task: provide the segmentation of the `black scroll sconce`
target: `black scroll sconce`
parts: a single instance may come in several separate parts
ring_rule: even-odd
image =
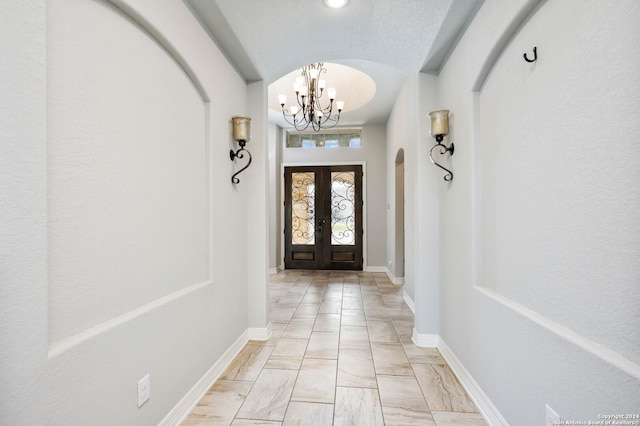
[[[243,159],[245,152],[248,156],[248,161],[246,165],[235,173],[232,177],[231,180],[233,184],[237,184],[241,181],[236,176],[248,168],[251,163],[252,158],[250,152],[245,149],[246,142],[250,139],[250,126],[251,118],[242,116],[232,116],[233,130],[233,137],[239,144],[240,148],[236,151],[230,150],[230,158],[232,162],[237,158]]]
[[[444,139],[444,136],[448,135],[449,129],[448,122],[449,114],[449,110],[439,110],[428,113],[431,120],[431,135],[436,139],[436,144],[431,149],[429,155],[431,162],[440,168],[446,171],[447,173],[444,177],[444,181],[451,181],[453,178],[453,173],[448,169],[444,167],[434,160],[433,155],[433,149],[440,148],[439,154],[446,154],[448,151],[452,156],[454,153],[454,143],[452,142],[448,147],[442,143]]]

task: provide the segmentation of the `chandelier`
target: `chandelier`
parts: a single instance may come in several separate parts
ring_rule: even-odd
[[[292,105],[288,111],[285,107],[286,101],[286,95],[278,95],[279,100],[285,120],[299,131],[304,131],[311,125],[314,131],[331,128],[336,126],[339,120],[341,112],[344,106],[344,101],[335,101],[335,107],[338,113],[334,115],[334,101],[336,97],[336,91],[333,87],[326,90],[326,97],[328,97],[328,105],[322,107],[321,102],[325,93],[326,80],[319,78],[320,74],[327,72],[322,61],[303,67],[301,77],[297,77],[293,87],[296,94],[296,100],[298,105]]]

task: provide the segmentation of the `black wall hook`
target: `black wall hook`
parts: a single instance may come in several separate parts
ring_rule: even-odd
[[[527,56],[527,53],[524,53],[523,56],[525,60],[525,61],[530,62],[528,63],[535,62],[537,59],[537,47],[534,47],[533,50],[534,57],[533,59],[529,59]]]

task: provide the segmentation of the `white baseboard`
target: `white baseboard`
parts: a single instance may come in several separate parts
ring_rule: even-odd
[[[276,274],[284,270],[284,264],[280,264],[282,265],[278,265],[275,267],[271,268],[270,267],[268,271],[270,276],[271,275]]]
[[[395,277],[387,267],[387,274],[392,282],[397,285],[403,285],[405,282],[404,277]]]
[[[474,402],[485,419],[490,426],[508,426],[508,423],[500,413],[470,374],[442,339],[440,339],[437,347],[443,357],[469,396]]]
[[[393,284],[398,285],[404,285],[404,277],[395,277],[390,274],[388,274],[389,278],[392,282]]]
[[[268,340],[271,336],[272,332],[272,326],[270,322],[265,328],[249,328],[247,331],[249,341],[250,340],[264,341]]]
[[[249,340],[249,333],[247,329],[230,347],[179,402],[165,417],[159,424],[161,426],[169,426],[180,425],[206,393],[222,374],[244,347]]]
[[[437,348],[440,342],[440,338],[439,335],[433,334],[422,334],[418,333],[414,327],[413,332],[412,339],[416,346],[428,348]]]
[[[415,303],[408,293],[405,290],[403,293],[403,299],[408,306],[409,308],[415,316]]]
[[[391,272],[388,267],[382,266],[368,266],[364,267],[364,272],[382,273],[386,273],[388,277],[392,282],[392,283],[397,285],[402,284],[404,284],[404,278],[402,277],[395,277]]]

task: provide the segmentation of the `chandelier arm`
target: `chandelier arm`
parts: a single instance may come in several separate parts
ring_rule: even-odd
[[[298,91],[297,93],[296,91],[296,98],[299,108],[300,106],[302,110],[304,110],[306,106],[305,105],[305,96],[303,95],[299,95]]]
[[[296,115],[292,114],[287,114],[283,107],[283,116],[285,120],[288,124],[292,125],[298,130],[305,130],[308,125],[300,129],[298,123],[300,123],[301,122],[296,119]],[[307,121],[305,120],[303,115],[303,120],[301,120],[302,124],[303,123]],[[289,119],[290,117],[293,121],[293,122]]]
[[[322,123],[322,128],[325,129],[329,129],[335,127],[338,123],[338,121],[334,119],[330,119],[332,120],[326,120],[326,121]],[[326,125],[327,122],[329,122],[333,124]]]
[[[287,114],[283,106],[283,115],[286,122],[294,127],[298,131],[303,131],[308,127],[309,123],[306,119],[304,112],[301,113],[301,119],[299,120],[296,118],[297,114]],[[290,117],[293,121],[293,122],[289,119]]]
[[[321,103],[321,99],[323,95],[323,92],[319,92],[321,93],[315,95],[314,97],[314,101],[316,105],[317,109],[320,109],[323,110],[327,108],[322,108]]]
[[[321,124],[323,124],[328,121],[329,117],[327,116],[325,112],[324,111],[322,115],[317,117],[317,121]]]
[[[283,116],[287,122],[289,122],[287,117],[295,117],[293,116],[295,115],[288,113],[283,104],[282,106],[282,112]]]
[[[295,119],[293,123],[288,119],[286,114],[283,113],[283,116],[285,120],[288,124],[296,126],[295,125]]]
[[[330,102],[328,109],[327,116],[330,117],[332,113],[333,109],[333,102]]]
[[[296,122],[295,121],[294,126],[297,131],[303,131],[307,129],[310,123],[308,121],[304,121],[301,123],[304,123],[304,126],[300,126],[297,124],[301,122]]]
[[[332,104],[328,107],[328,111],[327,109],[322,110],[322,119],[320,119],[318,120],[322,122],[320,123],[324,123],[330,120],[337,120],[337,117],[339,117],[339,115],[334,118],[332,118]]]

